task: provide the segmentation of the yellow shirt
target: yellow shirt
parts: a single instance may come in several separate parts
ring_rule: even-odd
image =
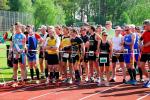
[[[66,37],[62,39],[61,44],[61,48],[63,48],[71,45],[70,37]]]
[[[53,39],[48,38],[47,42],[47,46],[51,47],[56,45],[56,39],[55,38]],[[57,54],[58,52],[58,50],[47,50],[48,54]]]

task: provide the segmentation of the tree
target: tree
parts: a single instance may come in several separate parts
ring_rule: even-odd
[[[9,1],[7,0],[0,0],[0,10],[8,10],[9,8],[9,4],[8,6]]]
[[[9,0],[9,2],[10,10],[13,11],[26,12],[30,13],[30,12],[34,11],[32,9],[32,1],[30,0]]]
[[[150,17],[150,8],[149,4],[150,6],[150,1],[148,0],[141,1],[143,0],[140,1],[136,4],[138,5],[133,6],[132,9],[128,10],[128,14],[131,19],[132,23],[136,24],[137,25],[142,25],[140,24],[144,21],[142,20],[149,19]]]
[[[33,5],[34,7],[34,12],[35,26],[38,27],[40,27],[38,26],[43,24],[47,25],[65,24],[63,23],[65,23],[65,16],[62,9],[59,5],[55,5],[53,0],[36,0]]]

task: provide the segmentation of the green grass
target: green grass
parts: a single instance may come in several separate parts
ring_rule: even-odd
[[[14,80],[12,79],[13,73],[13,69],[8,67],[7,64],[6,51],[6,45],[0,44],[0,83],[4,83],[2,82],[6,81],[4,82]],[[18,73],[18,78],[20,78],[20,73]],[[29,75],[29,68],[28,70],[28,77]],[[20,71],[20,68],[19,69]]]
[[[13,71],[11,67],[10,69],[7,65],[6,52],[6,45],[4,45],[0,44],[0,82],[3,82],[5,80],[6,81],[12,80],[12,75]],[[4,49],[4,50],[3,51],[3,49]],[[4,77],[4,80],[3,79]]]

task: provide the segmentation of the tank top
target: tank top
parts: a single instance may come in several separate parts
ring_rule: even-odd
[[[90,44],[89,49],[89,51],[96,51],[97,49],[98,40],[97,42],[95,39],[95,34],[93,35],[91,35],[89,39]]]
[[[37,45],[38,41],[35,36],[35,34],[31,35],[33,36],[28,35],[28,49],[31,50],[36,50],[37,49]]]
[[[61,43],[61,47],[63,50],[66,46],[67,47],[71,45],[70,37],[69,36],[67,37],[63,37]]]
[[[131,43],[132,41],[132,34],[128,34],[124,36],[124,42]],[[126,49],[131,50],[131,49],[130,45],[124,44],[124,49]]]
[[[100,52],[103,52],[110,53],[110,48],[109,50],[110,46],[110,45],[107,40],[106,44],[105,42],[104,44],[101,40],[100,47]]]
[[[134,45],[134,49],[138,49],[139,48],[138,43],[140,38],[138,34],[139,33],[135,33],[135,38]]]
[[[56,39],[54,39],[56,38],[52,39],[48,37],[47,44],[47,46],[52,47],[50,46],[55,46],[56,44]],[[58,51],[56,50],[47,50],[48,54],[57,54]]]

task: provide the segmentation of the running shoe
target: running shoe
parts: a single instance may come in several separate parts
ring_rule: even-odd
[[[101,81],[99,77],[95,80],[96,83],[100,83]]]
[[[124,79],[123,78],[123,83],[126,84],[126,80]]]
[[[94,81],[94,77],[90,77],[90,82],[93,83]]]
[[[56,83],[56,79],[54,77],[52,80],[52,83]]]
[[[72,84],[73,83],[72,78],[69,78],[67,83]]]
[[[144,82],[144,79],[141,79],[138,81],[143,82]]]
[[[49,84],[50,81],[49,78],[46,78],[46,80],[45,84]]]
[[[40,80],[36,80],[36,84],[40,84]]]
[[[41,73],[41,79],[44,79],[44,73]]]
[[[18,82],[14,82],[12,85],[12,87],[18,87]]]
[[[68,78],[66,78],[61,82],[66,83],[68,82]]]
[[[137,83],[137,81],[135,80],[130,80],[125,83],[127,84],[136,85]]]
[[[116,80],[112,79],[108,82],[116,82],[114,81]]]
[[[87,76],[85,79],[85,82],[88,82],[89,80]]]

